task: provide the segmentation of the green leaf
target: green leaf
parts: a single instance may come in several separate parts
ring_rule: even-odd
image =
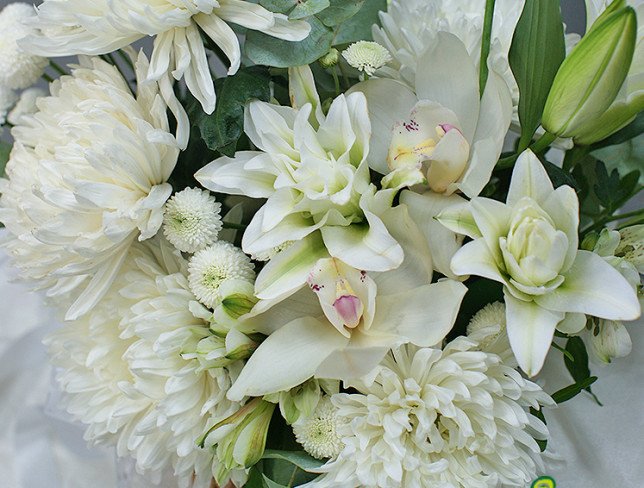
[[[218,92],[217,104],[213,115],[203,115],[198,122],[201,135],[208,148],[218,151],[229,156],[234,155],[237,142],[243,132],[244,107],[248,101],[256,98],[267,102],[270,98],[270,78],[267,68],[254,66],[247,68],[242,68],[236,75],[225,78]]]
[[[560,404],[573,398],[577,395],[583,390],[591,386],[597,379],[594,375],[582,381],[569,386],[562,389],[556,392],[552,396],[553,400],[558,404]]]
[[[572,358],[570,360],[568,356],[564,356],[564,360],[566,367],[575,381],[578,383],[585,380],[591,376],[591,374],[589,366],[588,355],[585,344],[580,337],[575,336],[568,339],[565,350]],[[590,393],[598,404],[602,405],[599,400],[592,391],[590,386],[585,390]]]
[[[317,16],[325,26],[333,27],[342,23],[349,19],[359,12],[366,0],[330,0],[330,6],[318,15]]]
[[[261,459],[279,459],[284,460],[292,464],[305,471],[311,469],[317,468],[324,464],[323,462],[312,457],[303,451],[283,451],[270,449],[266,449]]]
[[[545,424],[547,424],[543,411],[543,408],[538,410],[530,406],[529,413],[538,418]],[[543,452],[546,450],[547,446],[547,440],[537,439],[535,439],[535,440],[540,448],[540,451]]]
[[[320,12],[329,7],[330,3],[329,0],[299,0],[296,6],[289,15],[289,19],[295,20],[302,19],[316,14]]]
[[[519,147],[519,152],[527,148],[540,122],[547,97],[558,69],[565,57],[564,33],[559,0],[530,0],[525,6],[516,28],[509,54],[509,63],[519,87],[520,95],[518,111],[522,129]]]
[[[598,160],[595,167],[597,183],[593,186],[594,192],[602,206],[612,212],[616,210],[632,195],[636,188],[638,183],[640,174],[637,170],[627,174],[621,179],[617,169],[613,169],[609,174],[604,163]]]
[[[5,168],[10,156],[11,151],[13,146],[9,143],[4,141],[0,141],[0,177],[4,176]]]
[[[298,42],[292,42],[283,40],[252,30],[247,33],[245,48],[246,54],[255,64],[284,68],[309,64],[315,61],[328,52],[333,41],[333,31],[322,23],[317,17],[313,16],[306,19],[311,26],[311,32],[307,38]]]
[[[279,484],[275,482],[266,476],[266,475],[262,474],[263,478],[263,483],[265,488],[287,488],[285,485]]]
[[[552,182],[554,187],[557,188],[563,185],[567,185],[571,187],[577,191],[579,190],[579,186],[575,179],[570,173],[563,170],[554,164],[546,160],[540,160],[544,166],[549,177]]]
[[[355,42],[361,40],[372,40],[372,26],[379,23],[379,12],[387,9],[387,0],[367,0],[362,6],[358,12],[349,19],[343,22],[340,26],[335,36],[333,43],[335,45],[345,44]]]
[[[259,4],[268,10],[272,12],[284,14],[288,15],[294,8],[298,4],[298,0],[260,0]]]

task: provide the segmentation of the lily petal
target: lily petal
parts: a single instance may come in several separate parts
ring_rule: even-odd
[[[540,204],[546,200],[554,190],[552,183],[543,165],[530,149],[526,149],[519,157],[515,165],[512,176],[508,196],[506,202],[511,208],[520,200],[524,197],[530,197]]]

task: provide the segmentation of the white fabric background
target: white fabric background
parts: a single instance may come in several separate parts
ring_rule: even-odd
[[[43,306],[39,296],[20,284],[9,282],[15,275],[4,252],[0,251],[0,391],[0,486],[5,488],[148,488],[146,481],[132,474],[132,467],[122,462],[116,464],[113,452],[108,449],[88,448],[82,437],[83,429],[66,421],[64,413],[57,410],[51,369],[41,339],[57,325],[50,311]],[[552,476],[561,488],[636,488],[644,486],[644,412],[644,328],[640,322],[629,327],[633,341],[633,353],[607,367],[593,366],[600,380],[592,387],[605,406],[600,408],[590,397],[582,395],[546,413],[552,436],[546,474]],[[552,351],[540,380],[550,393],[570,382],[559,353]],[[163,483],[163,488],[175,488],[176,484],[169,480]]]

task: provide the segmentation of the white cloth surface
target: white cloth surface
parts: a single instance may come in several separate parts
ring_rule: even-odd
[[[41,339],[56,327],[51,311],[45,308],[39,295],[31,292],[23,285],[10,282],[15,273],[9,268],[7,256],[0,249],[0,402],[0,486],[4,488],[152,488],[145,480],[135,474],[130,464],[121,460],[117,463],[111,449],[88,448],[82,437],[83,428],[66,421],[63,413],[56,410],[51,368]],[[555,455],[548,459],[546,473],[554,478],[559,488],[636,488],[644,486],[644,381],[644,328],[641,322],[628,326],[634,343],[631,355],[605,367],[593,365],[593,370],[600,378],[592,388],[605,406],[600,408],[586,393],[545,413],[552,435],[548,450]],[[551,393],[571,382],[559,353],[552,351],[540,380]],[[177,488],[170,479],[162,483],[163,488]]]

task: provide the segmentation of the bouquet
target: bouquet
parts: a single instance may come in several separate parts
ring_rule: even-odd
[[[586,35],[566,34],[557,0],[259,0],[46,0],[37,8],[13,2],[0,13],[0,122],[11,128],[13,144],[1,143],[0,220],[6,228],[2,245],[25,280],[40,291],[64,324],[46,339],[66,410],[86,427],[86,440],[114,447],[153,482],[171,469],[180,488],[238,487],[459,488],[554,486],[553,480],[540,478],[548,437],[548,408],[582,394],[591,396],[596,364],[627,355],[632,348],[626,323],[640,317],[641,273],[644,268],[644,211],[632,200],[643,188],[636,146],[642,142],[643,77],[642,0],[586,0]],[[546,361],[563,355],[570,387],[552,392],[536,377]],[[136,51],[131,44],[153,37],[153,49]],[[51,58],[72,55],[79,59],[64,67]],[[48,92],[32,87],[41,77],[49,81]]]

